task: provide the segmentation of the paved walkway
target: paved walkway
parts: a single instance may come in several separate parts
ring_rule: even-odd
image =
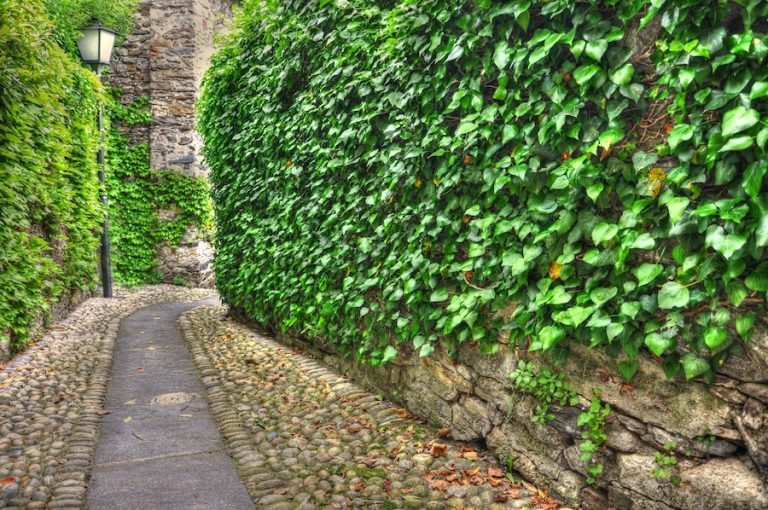
[[[108,388],[101,434],[96,451],[86,507],[93,510],[176,509],[247,509],[253,506],[231,459],[224,450],[224,446],[205,399],[205,390],[191,361],[176,321],[179,314],[204,303],[198,302],[189,304],[166,303],[141,309],[122,321],[118,334],[111,379]]]
[[[0,509],[173,509],[346,510],[443,509],[482,510],[524,509],[553,510],[561,505],[529,484],[510,482],[506,468],[480,446],[447,440],[447,431],[430,427],[407,412],[361,388],[315,360],[225,318],[226,308],[200,302],[216,296],[209,291],[168,286],[156,286],[121,292],[120,299],[92,299],[80,306],[68,319],[55,325],[47,337],[0,370]]]

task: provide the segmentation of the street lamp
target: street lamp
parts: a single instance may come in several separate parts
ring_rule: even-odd
[[[100,78],[103,67],[109,65],[114,44],[116,32],[103,26],[98,21],[81,30],[82,34],[77,43],[83,62],[91,66]],[[104,297],[112,297],[112,274],[111,269],[108,212],[108,201],[106,187],[104,147],[103,112],[103,106],[100,104],[98,114],[98,126],[100,137],[100,143],[97,160],[100,166],[99,176],[102,188],[102,199],[104,210],[104,215],[101,245],[101,258],[103,293]]]

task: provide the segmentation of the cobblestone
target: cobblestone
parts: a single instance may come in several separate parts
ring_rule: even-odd
[[[117,298],[87,300],[65,320],[56,323],[42,340],[18,356],[0,371],[0,508],[81,508],[98,431],[114,342],[120,320],[140,307],[165,301],[195,301],[211,297],[211,291],[168,286],[158,286],[132,290],[119,290]]]
[[[305,509],[316,508],[345,509],[469,509],[557,508],[557,503],[526,483],[529,490],[508,480],[504,469],[492,455],[478,446],[444,439],[444,432],[425,424],[401,409],[376,397],[320,363],[226,318],[224,307],[204,306],[186,313],[178,319],[199,372],[205,376],[210,405],[256,507]]]

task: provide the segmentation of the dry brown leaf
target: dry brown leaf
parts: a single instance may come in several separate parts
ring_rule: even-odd
[[[435,490],[441,491],[445,491],[449,485],[450,485],[448,481],[442,480],[433,480],[429,482],[432,489]]]
[[[500,469],[495,467],[489,466],[488,469],[488,476],[498,478],[503,477],[505,476],[504,471]]]
[[[466,471],[469,476],[470,474],[470,476],[478,474],[481,468],[480,466],[476,466],[476,467],[470,469]]]
[[[450,434],[450,429],[446,428],[439,428],[436,433],[438,437],[443,438],[447,438]]]
[[[407,418],[409,414],[409,412],[405,409],[401,408],[397,408],[393,411],[401,418]]]
[[[464,452],[462,456],[466,459],[471,461],[475,461],[478,460],[478,453],[474,451],[467,451],[469,452]]]
[[[448,446],[444,444],[433,442],[430,446],[429,452],[433,457],[438,458],[447,455]]]

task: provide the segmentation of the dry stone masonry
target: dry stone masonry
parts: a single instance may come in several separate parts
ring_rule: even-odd
[[[215,47],[214,36],[224,29],[231,16],[232,0],[143,0],[135,16],[135,30],[116,51],[109,80],[112,86],[121,88],[125,102],[130,103],[141,98],[149,98],[153,120],[151,126],[131,126],[125,133],[135,143],[146,143],[150,148],[152,168],[174,170],[189,176],[207,176],[207,168],[203,165],[200,151],[202,142],[195,128],[195,102],[198,96],[201,81]],[[160,268],[166,282],[173,282],[175,277],[203,286],[211,286],[213,282],[211,263],[213,251],[207,240],[195,228],[190,227],[178,247],[160,246],[158,254]],[[166,211],[167,215],[172,219],[173,211]]]

